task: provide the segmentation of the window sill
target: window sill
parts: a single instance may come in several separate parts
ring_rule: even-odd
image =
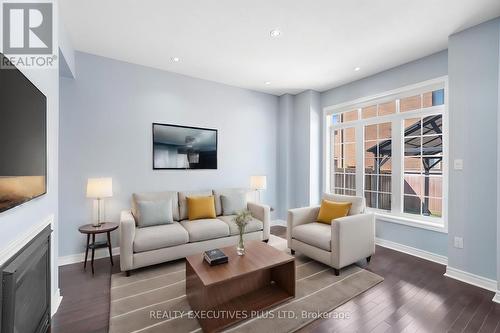
[[[447,234],[448,232],[447,228],[444,225],[442,221],[438,222],[432,222],[424,220],[411,218],[389,214],[384,214],[376,211],[372,211],[375,215],[377,220],[380,220],[386,222],[400,224],[409,226],[433,231]]]

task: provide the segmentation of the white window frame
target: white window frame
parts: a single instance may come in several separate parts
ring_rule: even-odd
[[[448,77],[445,76],[407,86],[375,95],[361,98],[349,102],[323,107],[323,192],[330,193],[330,134],[333,128],[339,129],[355,127],[356,146],[364,147],[364,126],[378,123],[391,122],[392,126],[392,206],[390,211],[369,208],[368,210],[375,213],[378,220],[406,225],[446,233],[448,232],[448,189],[449,167],[449,128],[448,105]],[[443,190],[442,214],[441,218],[404,213],[402,207],[403,203],[404,173],[404,129],[403,122],[405,118],[428,116],[441,113],[443,117],[443,131],[442,135],[443,145]],[[364,119],[361,119],[361,111],[363,107],[395,100],[399,104],[399,99],[419,94],[444,88],[444,105],[434,106],[400,113],[398,104],[396,113],[388,115]],[[356,149],[356,194],[364,197],[364,149]],[[358,120],[342,123],[335,126],[331,124],[331,116],[337,114],[358,109]]]

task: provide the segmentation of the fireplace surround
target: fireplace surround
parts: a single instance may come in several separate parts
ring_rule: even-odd
[[[3,264],[0,268],[2,279],[0,291],[0,314],[0,325],[2,333],[24,332],[29,333],[43,333],[49,331],[50,323],[51,291],[51,281],[50,236],[52,231],[49,224],[20,250]]]

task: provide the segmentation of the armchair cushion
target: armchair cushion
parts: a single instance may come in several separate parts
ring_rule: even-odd
[[[331,251],[331,226],[327,224],[323,223],[315,222],[307,223],[296,226],[292,229],[291,234],[292,238],[315,247],[317,247],[326,251]]]
[[[365,198],[363,197],[343,195],[331,194],[326,193],[323,195],[323,199],[324,199],[335,202],[348,202],[352,203],[352,205],[350,209],[348,214],[349,216],[354,215],[361,214],[365,212]]]
[[[237,215],[230,215],[226,216],[220,216],[217,218],[225,222],[229,226],[230,234],[231,235],[237,235],[239,234],[239,230],[236,224],[233,220],[233,218]],[[245,229],[245,233],[248,233],[263,230],[263,222],[257,219],[253,218],[248,222],[248,224]]]
[[[322,223],[331,224],[333,219],[337,219],[338,218],[347,216],[352,205],[352,202],[334,202],[327,200],[323,199],[320,208],[317,219],[317,221]]]
[[[188,232],[177,222],[172,222],[174,223],[140,228],[136,229],[134,241],[134,253],[142,252],[178,245],[184,244],[188,242]]]

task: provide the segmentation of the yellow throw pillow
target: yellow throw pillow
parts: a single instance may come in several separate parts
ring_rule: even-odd
[[[187,197],[188,219],[193,220],[207,218],[216,218],[215,205],[214,196],[195,196],[191,197]]]
[[[335,202],[326,200],[322,200],[322,201],[317,219],[317,221],[322,223],[331,224],[332,219],[335,219],[347,216],[352,205],[352,203],[348,202]]]

